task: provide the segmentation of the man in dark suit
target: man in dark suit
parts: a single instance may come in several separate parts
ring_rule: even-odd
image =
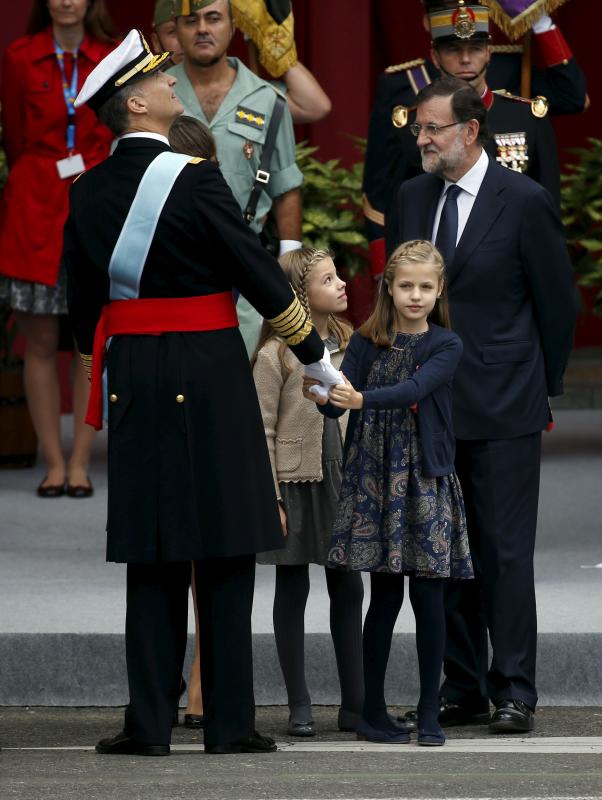
[[[422,173],[421,161],[409,128],[415,117],[416,96],[423,87],[440,77],[453,76],[463,79],[479,92],[488,110],[489,141],[483,146],[506,167],[525,173],[546,187],[558,202],[560,191],[559,168],[555,135],[548,114],[571,114],[583,112],[586,102],[586,84],[585,77],[561,32],[545,14],[535,25],[533,40],[545,69],[532,69],[531,99],[517,96],[520,89],[521,59],[520,54],[500,54],[490,43],[489,8],[480,2],[465,3],[461,0],[423,0],[425,26],[431,36],[431,59],[418,59],[388,67],[379,82],[370,120],[364,172],[364,210],[374,275],[380,273],[384,267],[385,251],[397,237],[395,207],[397,191],[401,183]]]
[[[179,695],[187,631],[187,607],[191,565],[193,561],[200,618],[206,753],[263,752],[276,749],[274,741],[254,732],[251,626],[255,553],[281,547],[283,542],[262,421],[247,354],[238,327],[232,292],[236,286],[272,324],[303,363],[317,362],[325,350],[279,267],[247,225],[216,164],[172,153],[166,136],[170,126],[183,110],[174,90],[176,79],[159,71],[169,54],[153,56],[139,31],[134,31],[90,74],[75,105],[87,102],[119,138],[115,154],[74,182],[64,240],[64,261],[68,275],[70,313],[78,345],[92,378],[88,422],[101,426],[101,375],[106,362],[109,430],[107,560],[127,563],[126,653],[130,696],[123,733],[98,743],[97,752],[108,754],[168,755],[172,719]]]
[[[445,257],[452,324],[464,342],[464,354],[454,379],[454,422],[457,441],[457,471],[464,493],[476,581],[450,583],[446,610],[447,640],[440,720],[447,725],[488,720],[489,697],[496,707],[490,722],[491,732],[532,730],[536,703],[535,670],[537,629],[533,566],[539,483],[541,432],[549,423],[548,397],[562,394],[562,377],[571,348],[575,315],[571,269],[559,214],[549,193],[530,178],[499,166],[482,149],[487,139],[486,108],[476,92],[457,78],[444,78],[420,92],[414,129],[425,174],[402,184],[398,198],[400,241],[422,238],[434,241]],[[487,672],[487,630],[494,654]]]

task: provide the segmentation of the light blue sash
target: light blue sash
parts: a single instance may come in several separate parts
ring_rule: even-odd
[[[138,299],[140,282],[143,270],[161,212],[178,176],[186,164],[191,161],[191,156],[170,152],[163,152],[152,161],[143,176],[113,252],[109,266],[110,292],[110,300]]]
[[[154,159],[145,171],[112,254],[109,267],[110,289],[110,300],[136,299],[139,295],[140,280],[161,212],[177,178],[186,164],[191,161],[191,156],[170,152],[163,152]],[[108,418],[108,403],[107,372],[105,367],[103,374],[103,416],[106,422]],[[107,350],[110,345],[110,338],[107,342]]]

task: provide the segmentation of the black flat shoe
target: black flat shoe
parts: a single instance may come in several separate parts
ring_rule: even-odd
[[[311,737],[315,736],[314,724],[313,720],[304,722],[293,722],[289,719],[287,730],[287,734],[291,736],[304,737]]]
[[[534,710],[521,701],[509,699],[499,702],[489,724],[489,733],[525,733],[534,730]]]
[[[94,489],[89,478],[87,485],[73,485],[67,482],[66,489],[66,493],[69,497],[79,499],[88,498],[92,496],[94,492]]]
[[[191,729],[199,730],[204,728],[204,715],[189,714],[185,714],[184,719],[184,727]]]
[[[256,731],[252,735],[243,739],[233,742],[221,745],[205,746],[205,753],[212,754],[260,753],[268,753],[275,752],[277,748],[275,741],[271,737],[263,736]]]
[[[141,743],[129,737],[123,731],[114,737],[100,740],[95,748],[97,753],[105,755],[127,755],[150,756],[166,756],[170,755],[170,745],[150,745]]]
[[[46,475],[36,490],[37,496],[44,498],[55,498],[65,495],[65,487],[64,483],[60,485],[49,485],[43,486],[44,482],[47,478]]]

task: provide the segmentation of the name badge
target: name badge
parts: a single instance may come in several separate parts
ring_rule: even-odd
[[[85,165],[81,154],[75,154],[56,162],[57,171],[61,179],[65,179],[79,174],[85,171]]]

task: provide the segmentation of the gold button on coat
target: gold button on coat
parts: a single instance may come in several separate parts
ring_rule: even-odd
[[[118,401],[118,395],[113,393],[111,393],[109,398],[111,403],[114,403]]]
[[[182,394],[178,394],[176,397],[176,401],[179,403],[183,403],[185,399],[184,395]]]

